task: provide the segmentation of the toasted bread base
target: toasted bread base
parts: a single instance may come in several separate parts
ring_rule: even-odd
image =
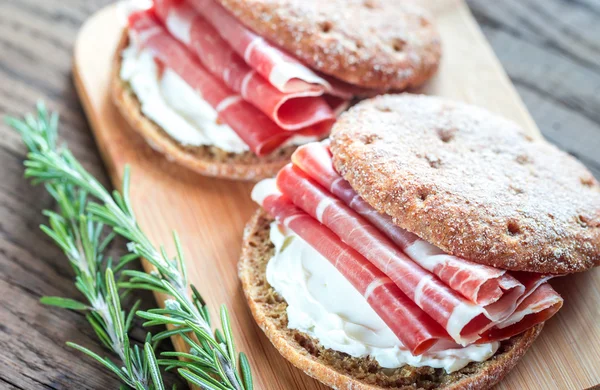
[[[296,146],[291,146],[279,149],[268,156],[260,157],[251,152],[237,153],[228,152],[214,146],[184,146],[171,137],[159,126],[144,115],[139,101],[126,82],[120,78],[121,60],[121,52],[127,47],[129,40],[127,31],[125,30],[117,47],[114,60],[111,84],[113,101],[123,116],[134,130],[144,138],[152,148],[165,155],[170,160],[203,175],[229,179],[254,181],[274,176],[283,165],[288,162]]]
[[[251,219],[245,228],[243,248],[238,267],[240,279],[250,308],[257,323],[280,353],[294,365],[310,376],[333,388],[341,390],[422,389],[476,389],[489,388],[495,384],[510,371],[531,345],[541,331],[543,323],[520,335],[503,342],[498,351],[491,359],[481,363],[472,363],[458,371],[448,375],[443,369],[405,366],[395,369],[382,369],[372,358],[355,358],[343,353],[324,348],[317,340],[301,332],[287,328],[287,304],[283,298],[276,293],[266,280],[266,267],[275,250],[269,238],[270,224],[273,220],[261,209]]]

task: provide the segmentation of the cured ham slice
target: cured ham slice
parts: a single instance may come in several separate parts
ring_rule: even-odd
[[[537,288],[533,289],[529,295],[521,302],[515,311],[508,319],[489,330],[478,342],[484,342],[504,340],[519,334],[537,324],[546,321],[555,314],[562,307],[563,301],[562,297],[547,283],[541,283]]]
[[[323,143],[311,143],[299,148],[292,157],[293,164],[289,164],[280,171],[276,179],[259,183],[253,192],[253,198],[284,225],[290,228],[331,261],[365,297],[371,296],[365,293],[370,289],[364,280],[362,285],[358,284],[357,277],[346,274],[367,264],[384,278],[388,286],[391,280],[403,297],[423,312],[425,318],[438,324],[447,336],[435,348],[453,342],[464,346],[473,343],[482,343],[507,339],[547,320],[559,310],[564,301],[546,281],[554,276],[524,272],[509,272],[478,264],[445,254],[434,246],[395,226],[389,217],[383,217],[358,196],[349,184],[334,170],[328,146]],[[352,256],[352,262],[336,264],[335,255]],[[387,312],[384,321],[395,331],[388,321],[393,321]],[[275,206],[269,202],[284,202],[285,206]],[[410,348],[421,351],[413,340]],[[366,279],[370,284],[374,280],[372,276]],[[417,325],[411,324],[411,329],[418,329]],[[369,301],[375,309],[376,301]],[[378,313],[384,316],[380,307]]]
[[[562,303],[562,298],[545,282],[555,275],[547,275],[524,272],[509,272],[475,263],[447,254],[413,234],[395,225],[390,217],[380,214],[359,196],[350,185],[334,169],[328,147],[322,143],[311,143],[299,148],[292,157],[293,163],[312,179],[370,222],[388,237],[413,260],[426,270],[436,275],[447,285],[474,303],[483,307],[487,316],[496,324],[490,331],[483,333],[483,338],[477,342],[495,340],[505,336],[510,337],[554,315]],[[346,217],[340,217],[335,223],[347,222]],[[309,195],[304,193],[295,197],[302,197],[304,202]],[[301,192],[300,186],[296,184],[297,192]],[[537,290],[544,289],[544,294]],[[522,313],[527,313],[526,319]]]
[[[319,91],[331,89],[327,81],[287,54],[267,42],[262,38],[244,26],[217,2],[213,0],[190,0],[190,4],[208,21],[218,30],[221,36],[245,61],[249,65],[271,83],[274,87],[283,92],[293,92],[314,90]]]
[[[247,64],[244,60],[207,20],[186,2],[179,0],[153,0],[156,13],[169,32],[188,47],[188,48],[212,74],[266,115],[284,130],[297,130],[326,121],[331,125],[335,119],[335,111],[345,105],[345,99],[327,100],[322,97],[324,90],[320,88],[307,88],[289,92],[282,92],[269,83],[262,75]],[[227,26],[220,25],[225,32],[229,31]],[[227,21],[232,21],[228,16]],[[234,31],[239,33],[239,28]]]
[[[285,196],[278,191],[273,180],[269,179],[261,182],[255,187],[252,193],[252,198],[258,203],[281,224],[293,231],[331,262],[365,298],[369,304],[400,340],[414,355],[419,355],[428,350],[440,339],[449,340],[447,333],[398,288],[394,282],[360,254],[344,243],[328,228],[297,207]]]
[[[370,222],[389,238],[414,261],[422,267],[438,276],[444,283],[474,303],[485,307],[488,317],[495,321],[502,320],[512,313],[516,307],[518,299],[525,292],[525,287],[517,280],[502,270],[475,263],[449,255],[415,235],[395,225],[389,216],[381,214],[374,209],[356,193],[349,183],[336,172],[333,166],[330,152],[327,146],[322,143],[311,143],[302,146],[292,155],[292,162],[301,169],[314,180]]]
[[[293,134],[325,134],[329,129],[329,125],[317,125],[306,129],[301,132],[291,133],[280,128],[265,115],[228,88],[221,81],[205,70],[187,50],[162,27],[152,10],[145,10],[131,14],[129,18],[129,26],[132,37],[139,46],[150,51],[156,60],[176,73],[201,95],[218,113],[220,119],[231,127],[250,148],[254,153],[260,156],[268,154],[288,140]]]
[[[271,44],[247,28],[214,0],[189,0],[190,4],[217,30],[222,38],[229,43],[232,49],[240,55],[251,68],[255,70],[273,86],[282,92],[291,93],[312,91],[325,92],[343,99],[347,100],[355,96],[367,96],[371,94],[371,90],[356,87],[338,80],[325,76],[316,73],[296,59]]]
[[[532,295],[543,285],[547,285],[547,281],[559,275],[545,274],[515,271],[510,274],[524,286],[524,291],[522,295],[518,297],[515,307],[515,311],[524,310],[523,304],[526,300],[531,304],[536,304],[528,299]],[[509,318],[504,319],[503,324],[510,323],[512,318],[514,318],[514,314],[513,312]],[[554,292],[557,297],[562,300],[558,293]]]
[[[280,191],[296,205],[333,231],[340,239],[362,255],[392,280],[406,296],[441,325],[458,344],[466,345],[478,339],[480,334],[491,322],[485,315],[483,308],[466,300],[444,284],[435,276],[410,259],[391,241],[374,226],[317,184],[298,168],[290,164],[280,171],[277,177],[277,185]]]
[[[488,317],[494,321],[500,321],[506,319],[516,308],[526,289],[520,282],[505,271],[472,262],[447,254],[440,249],[409,232],[394,225],[390,218],[384,217],[378,218],[378,222],[386,222],[389,230],[394,230],[395,237],[402,237],[402,242],[409,244],[405,246],[397,244],[408,256],[429,271],[435,274],[455,291],[459,291],[463,296],[484,307]]]

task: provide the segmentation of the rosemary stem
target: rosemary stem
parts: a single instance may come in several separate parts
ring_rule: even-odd
[[[160,372],[160,364],[175,369],[185,378],[202,388],[234,390],[251,390],[253,386],[248,358],[242,353],[236,354],[229,315],[225,307],[221,308],[221,330],[213,331],[206,303],[193,284],[188,283],[182,248],[178,236],[174,234],[177,255],[171,258],[162,247],[156,248],[138,225],[129,197],[129,169],[125,170],[122,193],[107,191],[98,180],[85,170],[67,148],[58,148],[55,141],[59,117],[55,114],[49,115],[44,106],[40,103],[36,117],[29,115],[23,120],[7,118],[8,124],[20,133],[29,150],[25,173],[34,183],[43,183],[59,204],[60,213],[45,211],[50,223],[42,228],[66,254],[76,273],[76,286],[87,299],[87,304],[69,298],[45,297],[43,302],[70,309],[89,311],[88,320],[101,341],[119,357],[121,366],[117,366],[113,361],[76,344],[68,344],[95,359],[120,378],[124,384],[137,390],[164,390]],[[166,294],[173,298],[165,301],[165,307],[136,312],[138,303],[129,313],[121,309],[119,288],[134,289],[147,289]],[[147,320],[145,326],[164,325],[169,327],[153,337],[148,333],[143,349],[130,344],[128,332],[134,313]],[[176,335],[180,336],[190,346],[190,353],[167,352],[162,355],[168,358],[157,360],[151,344]],[[117,233],[128,240],[127,249],[131,253],[121,257],[113,270],[112,259],[104,260],[103,250]],[[145,258],[157,271],[146,273],[135,270],[121,270],[128,262],[139,257]],[[113,229],[101,242],[100,237],[107,226]],[[128,279],[113,277],[116,271]],[[235,362],[239,358],[240,376]],[[87,196],[95,200],[88,202]]]

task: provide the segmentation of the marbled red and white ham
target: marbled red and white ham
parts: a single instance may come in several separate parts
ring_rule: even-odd
[[[247,64],[265,78],[269,83],[282,92],[317,91],[323,91],[331,95],[344,99],[349,99],[357,95],[363,96],[372,93],[373,91],[351,85],[336,79],[317,73],[290,55],[281,50],[247,28],[214,0],[189,0],[190,4],[210,23],[218,30],[221,37],[244,59]]]
[[[302,170],[289,164],[280,171],[277,177],[277,188],[296,205],[333,231],[340,239],[362,255],[383,272],[418,306],[431,316],[438,323],[443,327],[456,342],[465,345],[478,339],[480,334],[491,322],[485,315],[482,307],[470,302],[445,285],[434,275],[410,259],[390,240],[374,226],[308,177]]]
[[[560,295],[546,282],[542,283],[523,299],[514,312],[505,320],[484,333],[478,342],[484,342],[507,339],[524,331],[539,323],[546,321],[555,314],[562,307],[563,301]]]
[[[297,130],[323,122],[333,123],[335,119],[335,110],[346,101],[338,99],[333,101],[323,98],[324,88],[307,84],[304,88],[288,91],[279,89],[260,73],[257,69],[255,61],[247,63],[220,34],[214,19],[212,23],[186,2],[178,0],[154,0],[156,13],[163,24],[170,33],[187,47],[214,76],[220,79],[231,89],[266,115],[284,130]],[[252,35],[255,40],[259,38],[250,32],[240,32],[240,28],[229,30],[228,23],[239,23],[218,5],[209,2],[208,8],[204,8],[204,14],[210,17],[214,14],[211,9],[218,8],[217,16],[225,12],[225,17],[217,18],[225,23],[221,29],[224,35],[230,37],[227,33],[231,34]],[[246,38],[234,42],[246,42]],[[330,107],[329,102],[335,105]]]
[[[311,216],[318,225],[323,226],[390,278],[407,297],[443,328],[454,341],[462,345],[506,339],[550,318],[562,305],[562,299],[547,282],[552,276],[522,272],[510,272],[479,264],[447,254],[413,234],[396,226],[390,218],[377,212],[355,192],[348,182],[335,171],[328,147],[323,143],[312,143],[300,147],[292,157],[293,165],[286,166],[277,176],[275,193],[281,192],[295,205]]]
[[[356,87],[317,73],[249,30],[214,0],[154,0],[151,8],[134,12],[129,18],[129,32],[134,43],[150,50],[159,65],[169,67],[198,92],[219,113],[219,119],[232,128],[256,155],[260,156],[268,154],[280,147],[293,136],[300,135],[321,138],[328,133],[338,114],[346,108],[353,96],[368,96],[378,92]]]
[[[131,14],[129,18],[129,28],[131,37],[139,47],[149,50],[157,61],[162,65],[174,71],[193,88],[218,112],[219,118],[229,125],[251,149],[257,155],[266,155],[274,150],[294,135],[298,134],[316,136],[321,136],[327,133],[331,124],[323,122],[305,128],[297,132],[292,132],[284,130],[239,95],[230,89],[220,80],[207,71],[189,51],[170,34],[166,30],[158,20],[152,10],[145,10]]]
[[[267,179],[259,183],[253,190],[252,197],[258,203],[282,225],[290,229],[313,247],[335,266],[338,271],[360,292],[374,310],[401,341],[407,347],[416,355],[421,354],[430,348],[439,340],[449,340],[447,333],[398,288],[393,281],[359,253],[346,244],[328,228],[294,205],[286,196],[281,194],[277,189],[273,179]]]

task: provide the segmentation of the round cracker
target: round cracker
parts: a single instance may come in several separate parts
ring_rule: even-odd
[[[404,89],[421,85],[436,72],[441,56],[441,46],[439,34],[429,14],[411,1],[382,0],[217,0],[244,24],[261,36],[277,45],[314,69],[354,85],[381,90]]]
[[[288,162],[296,146],[291,146],[279,149],[266,157],[258,157],[253,152],[236,153],[228,152],[214,146],[184,146],[172,137],[158,125],[149,119],[142,113],[140,103],[128,84],[120,78],[121,60],[121,53],[128,44],[129,40],[127,32],[125,30],[115,53],[111,84],[113,100],[116,106],[135,132],[141,135],[152,148],[165,155],[169,160],[174,162],[203,175],[228,179],[256,181],[268,177],[274,176],[282,166]]]
[[[382,369],[374,360],[367,358],[355,358],[343,353],[324,348],[317,340],[301,332],[287,327],[286,301],[276,293],[268,283],[265,275],[267,263],[274,254],[274,248],[269,238],[270,225],[273,220],[261,208],[251,219],[245,228],[242,254],[238,265],[239,275],[246,298],[256,322],[283,357],[310,376],[333,388],[341,390],[424,389],[472,389],[489,388],[501,380],[516,364],[529,348],[541,331],[543,323],[517,336],[502,342],[498,352],[490,359],[481,363],[473,363],[449,375],[442,369],[406,366],[395,369]]]
[[[342,116],[333,128],[331,148],[335,167],[361,196],[378,211],[390,215],[397,225],[410,231],[447,252],[472,261],[504,269],[548,273],[560,273],[582,271],[600,263],[600,187],[589,171],[575,159],[542,139],[529,137],[518,125],[477,107],[433,97],[406,94],[382,96],[360,103]]]

